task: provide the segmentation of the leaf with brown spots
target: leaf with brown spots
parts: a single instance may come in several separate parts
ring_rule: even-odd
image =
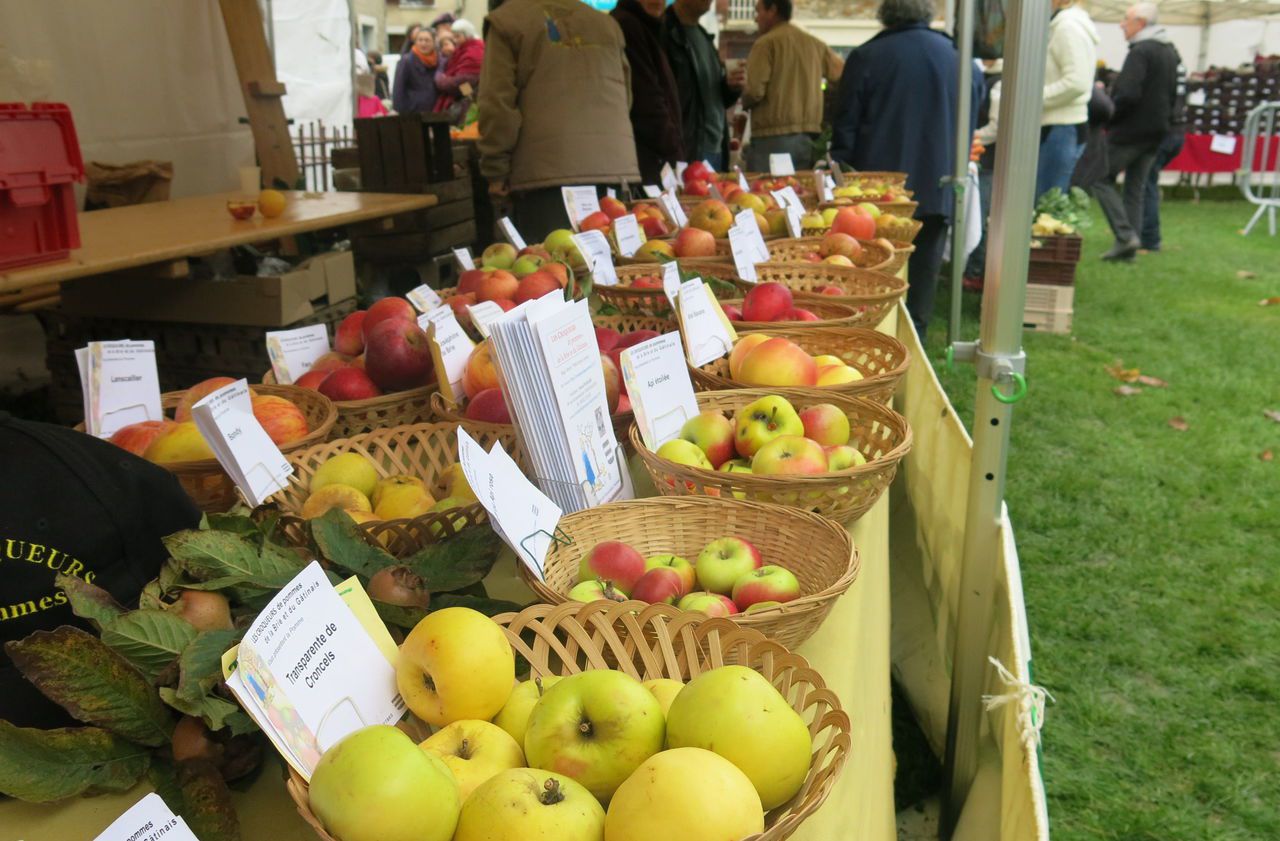
[[[1273,297],[1266,298],[1259,301],[1258,306],[1264,307],[1276,305],[1280,305],[1280,296],[1271,296]]]
[[[1123,362],[1117,359],[1114,364],[1104,366],[1104,370],[1112,377],[1123,382],[1133,382],[1139,379],[1141,372],[1139,368],[1123,368]]]
[[[1158,388],[1164,388],[1168,386],[1168,383],[1162,379],[1144,374],[1137,377],[1136,382],[1143,385]]]
[[[1143,393],[1143,389],[1137,387],[1126,385],[1117,386],[1112,392],[1118,396],[1125,397]]]
[[[1181,415],[1168,419],[1168,425],[1175,430],[1180,431],[1186,431],[1190,428],[1187,422]]]

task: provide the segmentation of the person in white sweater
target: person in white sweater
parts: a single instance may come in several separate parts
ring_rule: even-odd
[[[1099,35],[1087,12],[1073,0],[1053,0],[1054,12],[1051,20],[1044,86],[1041,138],[1036,189],[1037,199],[1054,187],[1068,192],[1072,173],[1087,141],[1087,110],[1095,75]]]

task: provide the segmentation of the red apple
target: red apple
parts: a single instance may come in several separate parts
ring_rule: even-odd
[[[739,613],[738,608],[730,597],[720,594],[702,591],[691,593],[681,598],[677,605],[678,609],[695,612],[700,612],[712,617],[725,617]]]
[[[739,306],[730,304],[722,305],[722,309],[726,317],[731,321],[740,321],[744,320],[742,309]]]
[[[464,370],[462,383],[464,392],[470,399],[474,399],[478,394],[486,389],[498,389],[500,385],[497,369],[493,360],[489,342],[485,341],[479,345],[473,350]]]
[[[716,252],[715,236],[710,232],[694,227],[688,227],[680,230],[675,239],[673,246],[673,250],[677,258],[712,257]]]
[[[786,435],[777,437],[760,447],[752,458],[751,465],[753,472],[759,475],[775,475],[784,476],[824,474],[828,472],[827,456],[821,445],[810,439],[795,435]]]
[[[734,424],[719,411],[713,410],[706,410],[687,420],[681,429],[678,437],[694,444],[702,450],[713,467],[718,467],[734,455]]]
[[[847,294],[845,290],[841,287],[836,285],[829,284],[821,287],[817,290],[819,294],[831,296],[843,296]]]
[[[652,239],[666,236],[671,232],[664,217],[657,216],[647,216],[640,220],[640,224],[647,239]]]
[[[494,270],[489,272],[475,284],[473,291],[478,302],[502,299],[513,299],[519,290],[519,281],[511,273],[504,270]]]
[[[504,424],[511,424],[512,422],[507,405],[499,388],[488,388],[481,391],[468,401],[464,414],[467,419],[489,423]]]
[[[501,298],[499,299],[495,299],[491,302],[495,304],[504,312],[509,311],[515,308],[516,304],[514,300],[510,299]]]
[[[380,396],[383,392],[369,377],[363,369],[352,367],[331,371],[317,390],[334,401],[346,401],[363,400]]]
[[[800,585],[793,573],[779,566],[767,565],[750,572],[734,585],[732,597],[739,610],[745,611],[754,604],[767,601],[783,603],[796,599],[800,594]]]
[[[809,310],[801,308],[793,308],[784,313],[783,320],[790,321],[820,321],[821,319],[818,315]]]
[[[391,296],[380,300],[369,307],[362,322],[362,329],[366,345],[373,329],[379,324],[387,320],[394,320],[405,321],[416,324],[417,313],[411,303],[403,298]]]
[[[631,282],[631,288],[642,289],[663,289],[663,282],[660,277],[649,275],[636,278]]]
[[[819,246],[819,252],[822,257],[843,256],[852,260],[861,254],[862,248],[856,239],[847,234],[833,231],[825,235]]]
[[[476,303],[474,292],[468,292],[461,294],[456,294],[448,299],[447,303],[453,311],[455,316],[459,323],[465,327],[471,324],[470,315],[466,307]]]
[[[363,324],[367,315],[366,311],[359,310],[342,319],[335,332],[334,349],[339,353],[349,356],[356,356],[363,352],[364,344]]]
[[[687,165],[683,173],[683,179],[686,183],[692,180],[696,180],[709,181],[714,179],[715,172],[702,161],[695,161]]]
[[[871,239],[875,237],[875,220],[868,214],[858,208],[846,207],[838,211],[832,221],[830,229],[832,233],[844,233],[856,239]]]
[[[544,264],[539,270],[554,276],[562,289],[568,285],[568,281],[571,274],[571,269],[565,263],[557,261],[553,261]]]
[[[313,369],[304,374],[295,381],[293,385],[303,388],[318,390],[321,383],[328,377],[332,370],[317,371]]]
[[[775,337],[759,344],[748,351],[741,361],[737,378],[747,385],[758,386],[791,386],[810,387],[817,383],[817,367],[812,357],[795,343],[785,338]]]
[[[682,589],[680,595],[686,594],[692,590],[695,584],[696,576],[693,564],[685,558],[673,554],[665,553],[646,557],[645,562],[646,570],[661,569],[672,569],[678,574]]]
[[[548,272],[536,270],[519,281],[519,285],[513,300],[517,305],[526,301],[538,299],[551,292],[559,292],[562,288],[557,278]]]
[[[602,211],[595,211],[582,219],[579,226],[581,231],[598,230],[604,232],[609,230],[612,218]]]
[[[621,337],[616,347],[618,348],[625,349],[657,337],[662,334],[654,330],[648,329],[641,329],[629,332]]]
[[[602,353],[607,353],[616,347],[621,339],[621,334],[617,331],[611,328],[603,327],[595,327],[595,334],[599,351]]]
[[[684,582],[679,572],[668,567],[657,567],[645,571],[635,583],[630,594],[630,598],[650,603],[660,603],[673,604],[688,591],[684,587]]]
[[[473,294],[481,281],[490,273],[482,269],[474,269],[463,271],[460,275],[456,290],[456,295],[461,295],[470,293]]]
[[[426,335],[415,322],[405,322],[392,319],[378,324],[367,334],[365,358],[366,370],[370,378],[382,388],[389,391],[401,391],[425,386],[431,382],[432,360]]]
[[[692,196],[705,196],[709,195],[710,189],[708,182],[701,179],[686,179],[683,188],[685,194]]]
[[[768,282],[755,285],[749,289],[743,301],[742,312],[745,320],[755,322],[770,322],[782,319],[787,312],[794,307],[792,291],[786,286],[776,282]]]
[[[804,435],[825,448],[847,444],[850,436],[850,425],[847,414],[838,407],[829,403],[812,405],[798,413],[804,428]]]
[[[615,219],[628,214],[626,206],[620,200],[607,196],[599,200],[601,210],[610,220]]]
[[[580,562],[578,576],[579,581],[597,580],[612,582],[616,588],[629,595],[637,582],[647,570],[644,557],[630,545],[619,541],[606,541],[596,544]]]
[[[290,443],[304,437],[309,431],[306,417],[294,403],[282,397],[271,395],[255,395],[252,399],[252,413],[274,443],[278,446]]]
[[[309,370],[324,372],[336,370],[354,364],[354,358],[350,356],[333,351],[324,354],[316,359]]]
[[[167,420],[144,421],[131,424],[117,430],[109,439],[111,443],[137,456],[141,457],[154,440],[175,426],[176,422]]]

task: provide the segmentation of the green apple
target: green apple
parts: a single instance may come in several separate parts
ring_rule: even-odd
[[[725,758],[713,752],[697,748],[684,748],[664,751],[645,762],[619,789],[610,803],[606,817],[604,839],[608,841],[724,841],[753,837],[764,831],[765,821],[762,805],[749,777]]]
[[[503,242],[491,244],[481,253],[481,267],[507,270],[511,269],[517,258],[517,250],[513,245]]]
[[[545,261],[544,259],[536,255],[524,255],[515,260],[510,270],[517,278],[522,278],[538,270]]]
[[[725,595],[703,591],[690,593],[681,598],[677,604],[678,609],[693,612],[699,612],[711,617],[727,617],[740,612],[733,601]]]
[[[812,747],[810,734],[802,718],[766,678],[748,667],[731,665],[705,672],[689,682],[672,703],[667,722],[667,748],[696,747],[714,751],[737,766],[752,782],[766,810],[780,806],[799,791],[808,773]]]
[[[748,474],[752,473],[749,461],[742,458],[734,458],[725,462],[716,469],[720,472],[735,473],[744,473]]]
[[[821,213],[823,220],[823,224],[826,226],[830,226],[832,221],[838,212],[839,208],[832,207],[824,209]]]
[[[801,220],[801,224],[802,228],[821,228],[828,227],[829,223],[825,218],[825,214],[815,212],[804,215]]]
[[[693,564],[685,558],[669,553],[664,553],[646,557],[645,562],[645,572],[658,568],[669,568],[675,570],[680,576],[683,586],[684,593],[691,591],[696,579],[695,569]]]
[[[558,252],[564,253],[574,248],[573,233],[570,229],[555,229],[543,240],[543,247],[553,255]]]
[[[715,410],[705,410],[685,422],[680,431],[679,438],[693,443],[699,447],[713,467],[717,467],[733,456],[734,450],[733,446],[734,432],[733,424],[722,412]]]
[[[781,607],[783,602],[771,600],[767,601],[757,602],[748,607],[743,613],[746,614],[758,613],[772,608]]]
[[[464,804],[453,841],[602,841],[604,834],[605,812],[598,800],[582,786],[566,776],[531,768],[517,768],[500,773],[482,784]]]
[[[834,472],[856,467],[866,463],[866,457],[854,447],[846,444],[824,448],[828,458],[828,470]]]
[[[588,580],[576,584],[567,595],[570,600],[581,602],[589,602],[599,600],[606,600],[622,602],[627,600],[627,595],[618,589],[610,581]]]
[[[522,682],[513,689],[505,705],[494,718],[493,722],[510,734],[522,746],[529,718],[534,706],[545,690],[561,680],[559,676],[548,675],[534,678]]]
[[[656,454],[660,457],[678,463],[710,470],[715,469],[700,447],[689,441],[677,438],[668,441],[659,447]]]
[[[804,425],[791,403],[781,396],[771,395],[756,400],[738,412],[736,418],[735,445],[738,455],[750,459],[764,445],[776,438],[784,436],[804,436]]]
[[[408,735],[391,725],[375,725],[355,731],[327,750],[320,759],[310,780],[309,805],[327,832],[343,841],[450,841],[457,825],[460,805],[459,787],[451,772],[439,758],[419,748]],[[431,803],[431,808],[422,808],[423,803]]]
[[[643,762],[663,748],[664,722],[659,702],[640,682],[620,671],[593,670],[566,677],[545,691],[533,708],[525,735],[525,755],[530,766],[563,774],[576,780],[602,801],[607,801],[620,784]]]
[[[460,799],[464,803],[480,784],[502,771],[523,766],[524,760],[522,749],[512,736],[496,724],[481,720],[459,720],[446,726],[419,744],[421,749],[441,759],[453,774],[459,788]]]
[[[857,205],[857,207],[865,212],[874,219],[878,219],[881,214],[881,210],[876,204],[869,202],[863,202]]]
[[[727,595],[731,593],[736,582],[749,572],[763,565],[761,554],[752,543],[738,537],[726,537],[711,542],[702,550],[695,562],[696,579],[699,586],[710,592]]]

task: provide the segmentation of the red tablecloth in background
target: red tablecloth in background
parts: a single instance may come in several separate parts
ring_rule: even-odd
[[[1236,135],[1231,135],[1237,139],[1234,153],[1227,154],[1211,151],[1210,147],[1213,139],[1212,134],[1186,134],[1183,148],[1178,156],[1173,159],[1164,169],[1192,173],[1235,173],[1241,166],[1243,147],[1243,137]],[[1272,136],[1268,142],[1255,149],[1255,169],[1259,169],[1264,147],[1268,152],[1268,170],[1276,167],[1277,151],[1280,147],[1280,136]]]

